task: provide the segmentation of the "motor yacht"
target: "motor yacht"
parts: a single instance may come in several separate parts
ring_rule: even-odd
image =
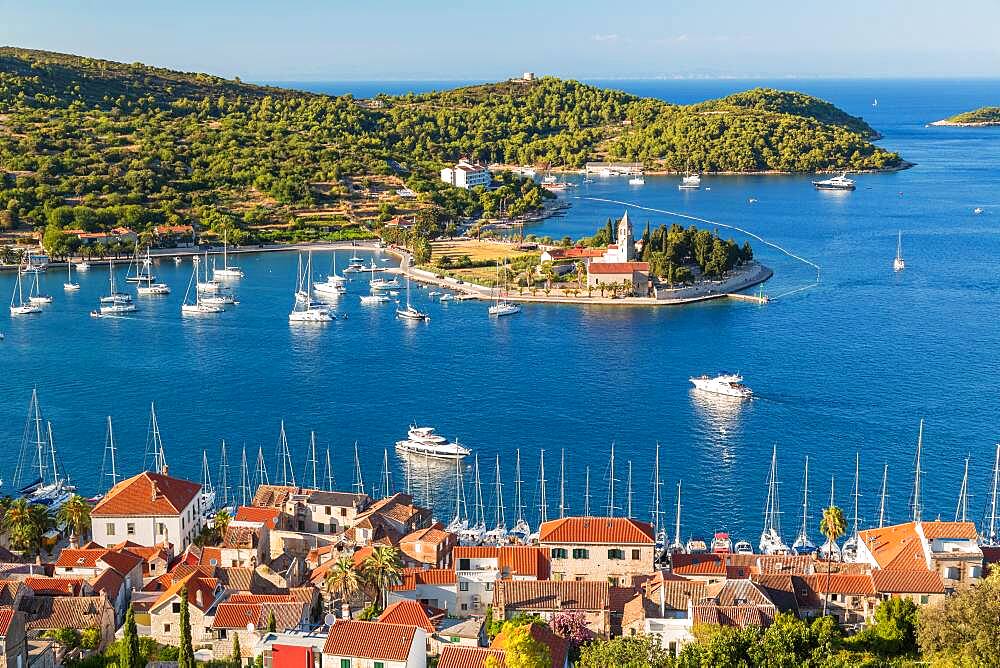
[[[819,190],[836,190],[851,191],[855,190],[856,186],[854,181],[846,176],[845,172],[837,176],[826,179],[814,181],[812,182],[815,188]]]
[[[696,390],[707,393],[722,395],[739,398],[751,398],[753,394],[752,390],[742,383],[743,377],[738,374],[723,374],[713,377],[705,375],[689,378],[690,382],[694,385]]]

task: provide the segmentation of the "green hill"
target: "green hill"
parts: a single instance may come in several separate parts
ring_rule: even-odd
[[[934,123],[934,125],[962,125],[977,126],[1000,125],[1000,107],[983,107],[975,110],[958,114],[943,120]]]
[[[40,224],[53,219],[50,211],[67,205],[96,212],[99,222],[113,218],[143,227],[159,222],[200,221],[223,214],[230,223],[283,223],[302,209],[342,210],[345,216],[388,219],[402,204],[388,196],[404,184],[419,193],[415,208],[430,207],[446,217],[475,214],[496,205],[497,194],[456,191],[437,182],[438,169],[462,156],[489,162],[575,168],[595,159],[642,161],[650,169],[744,172],[890,168],[901,165],[899,156],[870,144],[873,129],[825,102],[797,93],[760,89],[684,107],[557,78],[506,82],[421,94],[358,100],[255,85],[208,75],[15,48],[0,48],[0,208],[8,225],[12,218]],[[534,183],[506,179],[501,196],[509,213],[538,208],[544,196]],[[376,202],[358,205],[358,178]],[[94,226],[93,217],[84,210],[76,223]]]

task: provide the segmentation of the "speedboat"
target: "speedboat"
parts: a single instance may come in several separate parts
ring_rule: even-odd
[[[727,554],[733,552],[733,543],[728,533],[724,532],[716,532],[711,542],[711,552],[718,554]]]
[[[703,539],[693,537],[688,539],[687,543],[685,545],[685,552],[688,554],[703,554],[709,552],[706,543]]]
[[[855,190],[855,182],[846,176],[846,172],[837,176],[822,180],[812,182],[815,188],[819,190],[842,190],[851,191]]]
[[[750,542],[745,540],[740,540],[735,543],[733,552],[736,554],[753,554],[753,550],[752,546]]]
[[[99,308],[99,312],[101,316],[113,316],[122,315],[137,311],[137,307],[130,301],[128,302],[115,302],[108,304],[102,304]]]
[[[164,283],[151,283],[147,285],[139,285],[137,288],[137,295],[149,295],[153,296],[170,294],[170,286]]]
[[[377,304],[389,302],[392,300],[389,296],[382,294],[374,294],[372,295],[364,295],[360,297],[361,304]]]
[[[697,189],[700,187],[701,179],[699,174],[695,173],[691,173],[682,177],[682,181],[678,186],[679,189]]]
[[[628,185],[644,185],[645,183],[644,177],[640,175],[640,176],[633,177],[628,180]]]
[[[753,394],[752,390],[742,383],[743,377],[738,374],[723,374],[713,377],[706,375],[689,378],[690,382],[694,385],[696,390],[707,393],[715,394],[739,398],[751,398]]]
[[[490,316],[504,316],[516,314],[521,311],[520,305],[515,303],[505,301],[501,301],[489,307],[488,311]]]
[[[310,307],[305,310],[297,311],[292,311],[289,315],[289,321],[299,323],[310,323],[331,322],[334,318],[326,308]]]
[[[91,266],[89,262],[84,261],[78,262],[75,266],[78,271],[85,271],[89,270]]]
[[[984,210],[980,207],[976,207],[973,211],[973,213],[977,215],[982,214]]]

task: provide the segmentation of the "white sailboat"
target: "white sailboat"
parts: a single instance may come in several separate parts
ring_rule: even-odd
[[[140,279],[137,286],[137,294],[147,296],[160,296],[170,294],[170,287],[164,283],[154,282],[154,278],[151,271],[152,262],[148,247],[146,256],[142,261],[144,271],[140,273]]]
[[[686,552],[684,543],[681,540],[681,504],[682,482],[678,480],[677,487],[677,498],[675,520],[675,530],[674,537],[669,547],[670,554],[683,554]]]
[[[64,291],[71,292],[80,290],[80,285],[72,281],[72,269],[73,263],[67,259],[67,280],[64,284]]]
[[[488,311],[489,315],[498,317],[516,314],[521,311],[521,305],[502,299],[503,295],[507,290],[507,274],[506,267],[504,265],[502,289],[500,280],[501,266],[498,259],[497,270],[497,283],[494,304],[489,307]]]
[[[293,308],[289,315],[289,322],[296,323],[318,323],[332,321],[334,318],[327,308],[319,305],[312,299],[312,282],[311,277],[312,255],[310,251],[305,271],[302,271],[302,265],[301,256],[299,256],[298,283]]]
[[[396,313],[399,318],[412,321],[425,321],[429,320],[429,315],[413,307],[410,300],[410,279],[407,275],[406,288],[406,304],[405,308],[397,308]]]
[[[495,493],[496,495],[495,522],[494,528],[484,533],[483,540],[484,543],[495,545],[501,545],[506,542],[508,531],[506,523],[502,489],[500,465],[500,458],[498,454],[496,458],[495,479]]]
[[[181,311],[182,315],[202,315],[222,313],[224,311],[223,307],[217,304],[210,304],[203,301],[202,292],[198,290],[199,258],[196,256],[192,258],[192,274],[187,287],[181,307]]]
[[[216,492],[213,485],[207,457],[207,452],[203,449],[202,474],[202,487],[200,497],[200,504],[202,515],[207,517],[211,516],[215,509],[215,504]]]
[[[998,535],[998,519],[997,515],[998,489],[1000,485],[1000,443],[997,443],[993,473],[990,508],[989,515],[989,523],[980,534],[980,539],[982,544],[988,546],[1000,546],[1000,535]]]
[[[22,283],[22,270],[18,267],[16,283],[10,306],[10,313],[12,316],[33,314],[41,313],[42,309],[39,306],[24,298]]]
[[[127,283],[133,283],[138,284],[145,283],[149,284],[155,282],[156,277],[151,272],[151,262],[148,261],[149,256],[147,247],[147,259],[141,260],[139,254],[139,246],[137,241],[135,248],[134,256],[129,266],[125,279]],[[136,273],[132,275],[131,270],[134,265]]]
[[[214,279],[240,279],[244,277],[243,271],[237,266],[232,266],[228,264],[228,227],[224,232],[223,263],[223,267],[219,268],[213,267],[212,275]]]
[[[792,548],[795,553],[801,555],[813,554],[817,549],[816,545],[809,539],[808,524],[808,479],[809,459],[807,454],[805,461],[803,483],[802,522],[799,534],[793,543]]]
[[[530,526],[524,517],[523,511],[524,507],[522,499],[522,487],[523,481],[521,477],[520,452],[519,447],[516,451],[515,475],[515,483],[516,505],[517,513],[515,523],[508,535],[516,541],[520,543],[524,543],[531,532]]]
[[[856,452],[856,462],[854,486],[854,507],[852,527],[850,535],[845,542],[841,550],[842,559],[844,562],[853,563],[857,561],[858,550],[860,542],[859,529],[859,516],[858,518],[860,493],[859,490],[859,473],[860,455]]]
[[[780,508],[777,479],[776,444],[772,451],[771,466],[768,481],[768,490],[764,513],[764,525],[759,544],[759,551],[763,554],[790,554],[790,550],[783,541],[780,534]]]
[[[474,508],[473,523],[466,529],[459,533],[459,540],[464,545],[478,545],[482,543],[486,533],[485,514],[478,456],[476,453],[474,463]]]
[[[39,272],[34,272],[34,279],[29,294],[29,300],[31,304],[40,305],[49,304],[53,302],[53,297],[49,295],[41,293],[39,281]]]
[[[337,255],[335,251],[333,254],[331,270],[324,282],[319,282],[314,284],[313,289],[317,294],[324,297],[337,299],[342,294],[346,292],[346,285],[347,279],[337,274],[336,263]]]
[[[106,316],[118,316],[137,311],[137,309],[130,294],[118,292],[116,288],[115,277],[112,260],[109,257],[109,278],[110,290],[109,294],[100,298],[100,305],[97,311],[91,311],[91,315],[99,317]]]
[[[898,272],[905,270],[905,261],[902,256],[901,247],[901,231],[899,231],[897,238],[897,252],[893,262],[893,271]]]
[[[207,250],[204,255],[205,275],[205,279],[203,282],[198,276],[197,288],[198,292],[204,294],[214,294],[220,292],[224,286],[223,282],[214,278],[209,279],[209,269],[208,271],[209,261]],[[191,260],[196,263],[199,258],[196,254]]]

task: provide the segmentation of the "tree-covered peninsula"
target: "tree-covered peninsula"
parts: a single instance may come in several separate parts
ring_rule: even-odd
[[[961,113],[933,123],[931,125],[946,126],[975,127],[1000,125],[1000,107],[994,106],[989,106],[970,111]]]
[[[419,216],[442,229],[458,220],[501,211],[507,216],[538,210],[550,195],[532,181],[509,175],[497,178],[503,190],[462,190],[439,182],[438,170],[462,156],[482,162],[532,165],[548,168],[578,168],[589,160],[641,161],[649,169],[747,172],[893,168],[902,164],[899,156],[872,145],[874,129],[823,101],[802,94],[760,89],[686,107],[556,78],[498,83],[416,95],[378,96],[369,100],[315,94],[145,66],[15,48],[0,48],[0,228],[53,226],[91,230],[121,223],[142,233],[157,225],[193,224],[200,229],[231,229],[231,241],[357,237],[400,215]]]

